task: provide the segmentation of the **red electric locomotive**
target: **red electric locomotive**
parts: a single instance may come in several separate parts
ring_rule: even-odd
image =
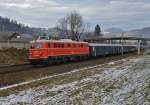
[[[34,41],[31,41],[31,46],[29,50],[29,60],[31,63],[32,64],[40,64],[38,63],[50,64],[54,63],[63,62],[74,60],[80,60],[86,58],[90,55],[89,46],[89,44],[87,42],[73,41],[69,39],[53,40],[49,40],[49,38],[44,36],[45,37],[41,36],[43,37],[39,37],[38,40]]]

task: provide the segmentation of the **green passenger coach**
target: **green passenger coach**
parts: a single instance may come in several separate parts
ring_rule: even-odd
[[[91,56],[96,57],[97,56],[110,55],[121,54],[122,52],[125,53],[129,52],[133,52],[137,50],[136,45],[128,45],[114,44],[104,44],[94,43],[90,43],[89,46],[90,46],[90,50]]]

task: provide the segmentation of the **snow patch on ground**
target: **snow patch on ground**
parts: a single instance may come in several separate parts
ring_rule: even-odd
[[[127,61],[122,64],[118,65],[112,65],[116,63],[116,62],[110,63],[111,67],[101,68],[101,66],[96,66],[84,68],[85,69],[84,70],[88,68],[89,69],[95,71],[103,69],[103,71],[99,73],[95,72],[96,73],[88,77],[81,79],[80,80],[77,76],[73,81],[65,83],[56,84],[50,83],[44,86],[42,86],[22,91],[18,92],[20,93],[10,95],[5,97],[0,97],[0,101],[1,105],[23,104],[28,105],[41,105],[45,104],[56,105],[69,105],[74,104],[91,105],[95,104],[96,105],[128,105],[126,104],[135,105],[149,105],[150,93],[150,56],[144,56],[137,58],[123,61]],[[73,74],[75,75],[73,71],[69,74]],[[65,77],[68,78],[70,77]]]
[[[111,65],[115,64],[115,62],[109,62],[111,63],[107,63]]]

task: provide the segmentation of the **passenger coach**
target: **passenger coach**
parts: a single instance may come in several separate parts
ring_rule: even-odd
[[[125,53],[134,52],[138,49],[136,47],[138,46],[135,45],[128,45],[114,44],[107,44],[93,43],[89,43],[90,51],[91,56],[94,57],[106,55],[112,55],[121,54],[122,52]]]

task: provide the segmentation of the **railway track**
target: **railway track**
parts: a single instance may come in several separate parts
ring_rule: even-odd
[[[104,57],[96,59],[84,60],[86,61],[73,62],[65,64],[59,64],[48,66],[35,66],[28,64],[16,65],[6,66],[0,67],[0,87],[2,87],[15,84],[24,82],[29,81],[36,79],[42,78],[47,76],[56,75],[72,71],[72,70],[89,66],[94,66],[94,65],[107,63],[109,62],[118,60],[123,59],[130,56],[135,56],[135,53],[131,53],[129,54],[125,54],[124,56],[118,55],[114,56]]]
[[[58,66],[63,66],[64,65],[65,67],[66,63],[61,63],[53,64],[48,66],[40,65],[32,65],[28,63],[26,64],[12,65],[8,65],[0,66],[0,75],[7,74],[16,73],[24,71],[24,72],[29,71],[33,71],[37,69],[43,69],[50,68]],[[71,62],[67,62],[67,64],[71,64],[72,65],[76,64],[78,62],[74,62],[72,60]],[[108,57],[101,57],[103,58],[99,58],[96,60],[100,59],[101,60],[110,58]],[[88,59],[88,63],[89,62],[91,61],[91,63],[93,59],[93,61],[97,59],[94,58],[92,59]],[[82,60],[84,61],[77,61],[80,62],[86,62],[86,60]],[[112,55],[111,57],[113,57]]]
[[[33,68],[33,66],[27,63],[27,64],[14,65],[10,65],[9,67],[9,65],[5,66],[0,66],[0,74],[6,74],[14,72],[24,71],[29,70]]]
[[[28,63],[24,64],[14,65],[8,65],[0,66],[0,75],[6,74],[15,73],[23,71],[28,71],[32,70],[32,71],[37,69],[44,68],[49,68],[61,65],[62,65],[62,66],[67,64],[62,63],[58,64],[54,64],[49,66],[37,65],[35,66]],[[114,56],[110,56],[110,57],[111,58],[114,59],[112,58],[117,58],[117,57],[121,58],[121,55],[116,55],[113,57]],[[97,58],[100,60],[104,60],[102,59],[106,60],[105,59],[107,60],[108,59],[110,58],[109,57],[102,57],[103,58]],[[91,62],[93,61],[91,60],[95,61],[93,60],[97,60],[95,59],[89,59],[88,62],[92,61]],[[131,54],[125,54],[123,57],[123,58],[129,55]],[[77,62],[71,62],[72,65],[76,63]],[[86,62],[86,60],[84,61],[78,61],[81,62]]]

